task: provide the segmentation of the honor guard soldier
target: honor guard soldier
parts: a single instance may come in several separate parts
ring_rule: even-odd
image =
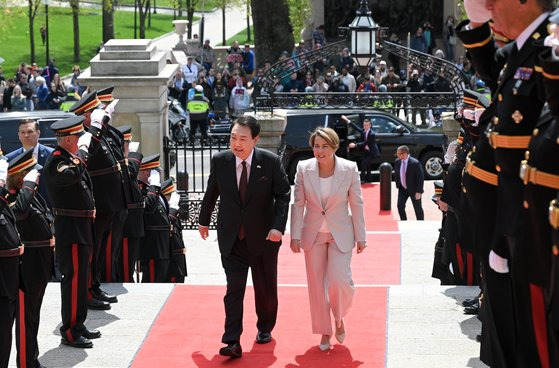
[[[8,367],[9,360],[12,342],[12,329],[16,311],[16,306],[18,299],[20,257],[23,253],[23,250],[16,227],[16,221],[13,213],[9,206],[9,193],[5,186],[7,176],[8,162],[4,159],[0,159],[0,367]]]
[[[114,215],[126,208],[126,204],[121,167],[105,136],[109,128],[110,114],[98,108],[101,103],[97,97],[97,92],[93,91],[72,106],[71,111],[78,115],[83,115],[85,119],[83,124],[87,131],[95,129],[99,144],[95,150],[90,152],[87,169],[92,181],[96,208],[95,224],[97,239],[93,252],[91,267],[91,273],[90,297],[88,303],[89,309],[106,310],[110,309],[110,303],[117,302],[117,297],[106,293],[100,287],[100,277],[101,267],[105,262],[107,240],[109,236]]]
[[[559,331],[559,306],[556,300],[552,300],[553,291],[551,286],[559,281],[552,278],[552,270],[553,258],[559,256],[559,249],[553,248],[552,227],[548,220],[550,203],[557,195],[559,188],[559,123],[559,64],[557,57],[550,55],[554,50],[549,49],[541,55],[541,68],[549,110],[541,115],[533,131],[531,140],[520,168],[520,177],[524,185],[524,211],[527,218],[527,226],[524,232],[523,244],[530,245],[519,249],[518,257],[524,257],[524,272],[530,277],[531,305],[535,333],[542,366],[557,366],[559,362],[558,352],[549,341],[547,331]],[[547,310],[551,311],[549,320]],[[550,327],[548,321],[552,322]]]
[[[110,234],[107,240],[106,249],[105,263],[101,265],[101,279],[106,282],[117,281],[123,282],[123,276],[117,274],[118,270],[118,260],[122,251],[123,232],[128,210],[125,208],[114,213]],[[133,189],[129,171],[127,168],[128,163],[124,152],[125,138],[120,128],[117,128],[112,125],[107,126],[106,138],[111,150],[121,167],[124,193],[127,206],[133,202],[132,193]],[[114,87],[112,86],[97,91],[97,96],[105,110],[112,109],[111,104],[114,100],[113,93]],[[112,115],[112,111],[108,112]]]
[[[508,341],[506,351],[499,346],[491,347],[492,362],[487,362],[492,366],[521,366],[536,367],[544,364],[537,341],[539,332],[534,330],[534,319],[538,314],[533,314],[532,305],[541,297],[541,287],[537,278],[525,272],[529,259],[520,255],[528,254],[532,246],[527,242],[522,242],[522,233],[526,228],[526,222],[523,216],[523,184],[518,175],[520,166],[546,99],[542,95],[536,70],[537,54],[542,50],[536,43],[547,31],[549,11],[553,8],[553,0],[532,1],[522,0],[511,0],[492,3],[481,0],[469,0],[463,4],[470,20],[459,24],[457,33],[471,57],[475,69],[493,92],[493,101],[483,118],[491,120],[486,132],[489,143],[494,150],[495,167],[498,179],[497,190],[496,231],[488,262],[492,269],[501,274],[510,273],[514,298],[498,294],[508,289],[504,283],[500,290],[488,288],[488,294],[493,301],[500,300],[512,306],[514,321],[503,322],[511,331],[500,330],[500,336]],[[495,26],[508,38],[515,40],[501,49],[496,47],[488,21],[492,17]],[[504,321],[510,313],[496,308],[494,317]],[[482,161],[480,151],[476,165]],[[487,176],[481,175],[494,182],[492,175]],[[510,349],[510,339],[516,341]],[[496,358],[495,352],[501,355]]]
[[[117,273],[120,282],[134,282],[133,278],[136,262],[139,258],[140,241],[145,236],[144,221],[144,198],[138,180],[138,175],[140,166],[143,156],[141,153],[129,151],[129,146],[132,139],[131,126],[122,126],[118,128],[123,135],[124,139],[124,150],[126,157],[126,168],[128,171],[131,184],[131,199],[127,204],[128,211],[124,225],[122,243],[122,250],[119,254]]]
[[[16,346],[18,351],[17,362],[19,367],[42,367],[38,360],[39,352],[37,337],[39,327],[41,306],[46,287],[53,273],[54,255],[53,216],[45,200],[38,191],[39,171],[42,167],[37,164],[37,159],[33,156],[34,149],[30,148],[11,160],[9,164],[7,183],[10,193],[10,205],[15,216],[17,229],[20,235],[25,251],[22,257],[21,270],[25,291],[20,293],[18,308],[16,330]]]
[[[186,252],[186,248],[184,244],[182,233],[183,228],[179,216],[179,204],[180,198],[179,194],[175,191],[175,187],[173,179],[169,178],[162,183],[161,192],[165,197],[169,204],[169,218],[172,226],[170,242],[170,246],[172,254],[168,272],[167,281],[174,283],[184,283],[185,278],[187,275],[186,260],[185,256]]]
[[[159,169],[159,153],[145,158],[142,160],[138,177],[144,198],[145,205],[144,212],[144,219],[146,232],[145,237],[141,240],[140,253],[140,261],[142,276],[142,282],[166,282],[167,274],[169,266],[171,253],[170,250],[170,237],[171,225],[169,221],[168,211],[169,209],[167,201],[161,193],[161,185]]]
[[[558,319],[557,317],[559,313],[559,234],[559,193],[558,191],[556,198],[550,202],[549,209],[549,223],[552,228],[552,255],[553,259],[552,276],[551,300],[550,307],[551,311],[550,315],[551,323],[551,334],[552,348],[555,352],[559,351],[559,332]],[[559,362],[553,361],[551,366],[558,366]]]
[[[60,328],[62,344],[78,348],[91,348],[93,344],[90,339],[101,337],[100,331],[86,329],[84,323],[87,316],[88,292],[88,279],[90,275],[90,260],[96,239],[94,223],[95,213],[95,203],[92,190],[92,182],[86,169],[89,159],[88,150],[96,151],[100,142],[98,137],[94,138],[91,133],[84,133],[83,121],[84,117],[76,116],[55,122],[51,127],[57,138],[57,146],[45,164],[43,175],[51,201],[56,239],[56,250],[62,275],[61,288],[61,298],[62,324]],[[96,129],[91,129],[95,135]]]

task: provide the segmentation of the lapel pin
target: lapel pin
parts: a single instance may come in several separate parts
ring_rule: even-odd
[[[259,165],[256,166],[257,169],[261,169],[261,166]]]

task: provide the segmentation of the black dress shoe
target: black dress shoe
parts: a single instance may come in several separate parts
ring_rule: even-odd
[[[478,303],[479,301],[479,297],[475,297],[471,299],[467,299],[462,302],[462,305],[465,307],[471,307],[473,305]]]
[[[91,330],[87,329],[82,332],[82,334],[83,336],[88,339],[96,339],[101,337],[101,332],[98,330]]]
[[[227,356],[233,358],[238,358],[242,356],[242,349],[240,344],[238,343],[232,343],[227,346],[223,347],[219,350],[219,354],[223,356]]]
[[[475,304],[469,307],[465,307],[464,310],[464,314],[469,315],[477,315],[479,312],[479,304]]]
[[[71,341],[64,337],[61,338],[61,342],[62,344],[77,348],[91,348],[93,347],[93,343],[88,339],[83,336],[79,337],[73,341]]]
[[[101,290],[97,291],[99,292],[93,292],[93,297],[98,300],[110,303],[114,303],[118,302],[117,296],[108,294],[107,293]]]
[[[88,309],[97,310],[110,310],[111,308],[110,304],[109,303],[105,301],[101,301],[94,298],[93,298],[88,301]]]
[[[272,337],[270,332],[265,332],[259,331],[257,334],[256,339],[256,343],[261,344],[265,344],[270,342]]]

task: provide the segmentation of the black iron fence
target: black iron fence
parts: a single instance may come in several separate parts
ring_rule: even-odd
[[[216,153],[225,150],[229,148],[229,143],[228,136],[220,136],[214,135],[208,140],[206,145],[197,144],[184,144],[180,145],[176,144],[167,137],[164,138],[164,157],[165,177],[174,177],[176,181],[177,192],[181,195],[180,208],[180,214],[181,220],[185,229],[198,229],[198,217],[210,170],[211,157]],[[217,211],[214,211],[210,227],[215,230],[217,215]]]
[[[255,111],[273,111],[273,109],[372,109],[392,111],[399,108],[406,108],[422,110],[435,109],[445,111],[455,111],[457,105],[461,100],[461,96],[453,92],[377,92],[373,93],[369,92],[356,92],[354,93],[342,92],[307,93],[303,92],[278,92],[270,95],[265,95],[256,97],[254,107]]]

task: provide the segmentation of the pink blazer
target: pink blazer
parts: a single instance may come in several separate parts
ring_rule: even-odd
[[[301,240],[301,248],[309,251],[312,247],[324,218],[340,250],[344,252],[351,251],[357,241],[366,241],[366,234],[359,174],[356,163],[339,157],[335,157],[336,162],[331,191],[325,206],[322,206],[319,178],[319,170],[317,160],[313,158],[299,162],[295,179],[294,194],[294,202],[291,206],[291,238],[295,240]]]

